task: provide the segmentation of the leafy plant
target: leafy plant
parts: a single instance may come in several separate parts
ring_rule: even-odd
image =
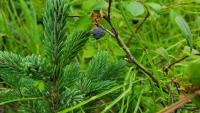
[[[114,78],[124,71],[125,67],[125,63],[121,61],[109,62],[108,59],[108,52],[101,52],[94,58],[90,62],[88,68],[85,72],[80,69],[79,63],[75,60],[78,53],[83,47],[87,41],[90,33],[85,31],[75,31],[69,36],[66,35],[66,27],[67,23],[66,16],[67,8],[65,0],[47,0],[45,12],[44,17],[44,24],[45,28],[44,32],[45,38],[42,42],[45,53],[45,55],[30,55],[25,57],[11,52],[3,51],[0,52],[0,76],[6,86],[5,90],[1,90],[0,95],[0,105],[4,105],[7,107],[12,106],[14,101],[16,108],[11,109],[16,112],[27,112],[46,113],[57,112],[63,109],[74,105],[81,102],[86,99],[90,98],[90,97],[108,89],[118,84]]]
[[[80,113],[100,113],[153,113],[158,112],[162,113],[171,112],[183,113],[188,112],[195,112],[199,113],[199,100],[200,96],[199,77],[199,65],[200,47],[199,28],[200,24],[199,7],[200,9],[199,0],[180,0],[176,1],[172,0],[108,0],[0,0],[0,50],[0,90],[0,112],[33,112],[37,113],[50,112],[67,113],[65,112]]]

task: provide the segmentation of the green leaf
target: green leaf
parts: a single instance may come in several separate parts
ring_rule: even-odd
[[[193,54],[198,54],[199,52],[199,51],[195,49],[191,49],[193,50],[191,51],[189,46],[185,46],[184,49],[185,52],[191,52]]]
[[[99,9],[107,10],[108,4],[108,3],[103,0],[96,0],[98,1],[92,0],[95,1],[95,7],[94,5],[93,10],[101,10]]]
[[[193,41],[193,37],[189,27],[187,23],[182,16],[177,16],[175,19],[176,22],[179,27],[183,33],[186,37],[187,42],[190,47],[191,51],[192,49],[193,43],[192,45]]]
[[[95,0],[84,0],[84,2],[82,4],[82,9],[87,12],[90,12],[93,8],[95,6],[96,2]]]
[[[189,77],[189,78],[192,84],[196,85],[200,85],[200,71],[199,66],[200,68],[200,62],[198,61],[196,61],[192,63],[188,66],[188,72],[187,70]]]
[[[94,10],[107,9],[107,5],[108,6],[107,2],[106,2],[103,0],[84,0],[83,4],[82,2],[82,7],[84,11],[89,12],[93,11]]]
[[[143,5],[139,2],[132,2],[126,6],[126,9],[134,16],[138,16],[144,14],[145,10]]]
[[[152,2],[150,2],[145,4],[149,5],[153,10],[155,10],[156,12],[160,12],[162,8],[160,4]]]
[[[75,25],[77,25],[76,29],[83,30],[85,30],[87,28],[91,25],[91,20],[89,16],[85,16],[81,17],[78,21],[76,21]]]
[[[160,55],[167,60],[169,60],[168,54],[166,50],[167,49],[162,48],[158,48],[158,50],[157,48],[155,52]]]

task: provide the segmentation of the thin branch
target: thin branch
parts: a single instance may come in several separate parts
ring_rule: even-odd
[[[176,89],[178,93],[179,95],[180,93],[180,89],[179,91],[180,85],[178,82],[176,77],[173,77],[171,80]]]
[[[185,56],[173,62],[164,69],[164,72],[167,74],[172,67],[176,64],[181,62],[190,56],[188,55],[186,56]],[[200,53],[196,54],[193,55],[200,55]]]
[[[110,34],[111,36],[115,38],[117,42],[120,47],[120,49],[121,47],[126,54],[127,58],[127,60],[128,62],[134,65],[136,65],[136,67],[140,69],[144,74],[148,75],[149,78],[154,82],[155,86],[157,86],[159,89],[160,87],[158,80],[148,71],[140,64],[137,61],[132,55],[128,48],[124,43],[122,39],[120,37],[118,33],[113,25],[111,21],[111,17],[110,19],[108,15],[108,17],[104,17],[105,21],[106,20],[110,26],[112,30],[111,31],[105,28],[100,24],[99,24],[97,20],[96,21],[96,25],[100,27]],[[109,7],[111,7],[112,0],[110,0],[109,3]],[[164,92],[167,92],[166,89],[162,88]],[[109,13],[110,15],[110,11],[108,11]],[[108,8],[109,10],[111,9],[109,8]]]
[[[137,27],[135,30],[135,32],[136,34],[145,22],[149,16],[150,14],[148,9],[144,4],[145,10],[146,8],[147,13],[143,20],[142,21]]]
[[[196,96],[194,95],[190,95],[182,98],[178,101],[169,106],[158,112],[156,113],[171,113],[175,111],[177,109],[183,106],[189,102],[191,102],[192,98]]]
[[[112,3],[112,0],[109,0],[108,13],[108,18],[110,21],[111,16],[110,18],[111,7]]]
[[[148,8],[144,5],[145,8],[147,13],[146,14],[142,21],[137,25],[135,30],[133,31],[135,34],[136,36],[139,30],[146,21],[150,14]],[[133,37],[131,36],[132,37],[128,38],[128,40],[126,44],[128,46],[129,46],[131,42]]]

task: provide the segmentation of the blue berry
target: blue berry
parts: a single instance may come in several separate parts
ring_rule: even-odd
[[[135,19],[132,19],[132,24],[136,24],[140,21],[139,20]]]
[[[103,29],[99,27],[93,29],[92,33],[95,39],[97,39],[97,40],[104,36],[105,34]]]

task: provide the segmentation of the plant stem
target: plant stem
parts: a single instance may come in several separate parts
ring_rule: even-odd
[[[165,73],[167,74],[172,67],[176,64],[181,62],[190,56],[188,55],[185,56],[173,62],[167,66],[164,70]],[[200,55],[200,53],[196,53],[198,54],[193,54],[196,55]]]
[[[135,30],[135,32],[136,34],[145,22],[149,16],[150,14],[148,8],[144,5],[145,8],[147,13],[142,21],[137,27]]]
[[[178,101],[169,106],[170,107],[165,108],[162,110],[156,113],[171,113],[177,109],[181,107],[189,102],[191,102],[191,100],[194,96],[195,98],[195,95],[190,95],[182,98]]]
[[[140,64],[137,61],[132,55],[128,48],[120,37],[118,33],[112,23],[111,20],[110,16],[107,16],[108,17],[104,17],[104,18],[108,23],[111,27],[112,31],[109,30],[105,28],[100,24],[99,24],[97,20],[96,21],[96,25],[100,27],[110,34],[111,36],[115,38],[117,42],[120,47],[120,49],[121,47],[126,54],[127,58],[127,60],[128,62],[134,65],[136,65],[136,67],[140,69],[144,74],[148,75],[149,78],[154,82],[155,86],[158,86],[156,87],[160,88],[158,80],[148,71]],[[110,15],[111,6],[112,4],[112,0],[109,0],[108,13],[108,15]],[[162,88],[164,92],[168,92],[163,88]]]

